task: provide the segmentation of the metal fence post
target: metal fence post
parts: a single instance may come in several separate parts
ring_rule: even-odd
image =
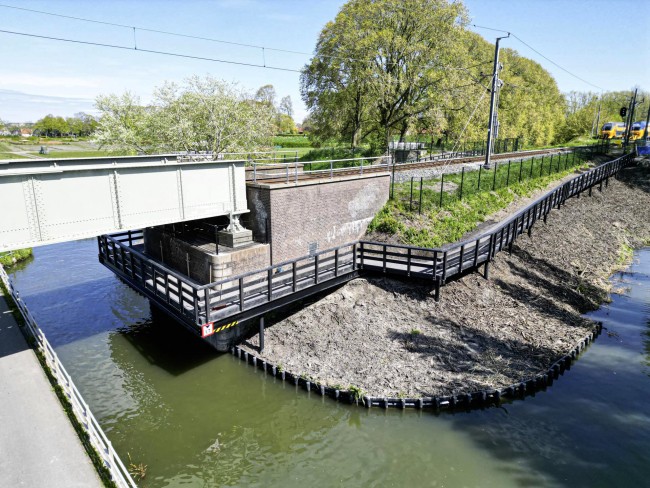
[[[535,158],[533,158],[535,157],[531,158],[531,166],[530,170],[529,179],[532,179],[533,175],[534,164]]]
[[[462,201],[463,196],[463,192],[464,180],[465,167],[463,165],[461,172],[461,176],[460,193],[460,200]]]
[[[419,203],[419,214],[423,213],[422,212],[422,203],[423,185],[423,177],[421,177],[420,180],[420,184]]]

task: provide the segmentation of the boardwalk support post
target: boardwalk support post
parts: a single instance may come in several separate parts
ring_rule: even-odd
[[[259,353],[263,352],[264,348],[264,332],[265,330],[264,317],[263,314],[260,318],[259,325]]]

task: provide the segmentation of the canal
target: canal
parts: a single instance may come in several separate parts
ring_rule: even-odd
[[[148,301],[128,288],[97,262],[96,241],[84,240],[34,249],[34,259],[12,271],[14,282],[124,461],[147,465],[146,477],[140,484],[147,487],[190,486],[264,487],[343,486],[422,486],[451,487],[564,486],[581,487],[647,486],[650,480],[650,248],[636,253],[633,266],[611,278],[623,293],[613,295],[612,302],[590,315],[604,324],[603,334],[552,387],[531,397],[488,410],[435,416],[432,412],[370,410],[340,404],[274,379],[227,354],[219,355],[164,317],[151,313]]]

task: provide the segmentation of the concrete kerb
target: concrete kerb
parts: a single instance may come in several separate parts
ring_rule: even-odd
[[[387,397],[376,397],[364,395],[362,391],[354,389],[340,389],[325,385],[309,377],[301,376],[283,369],[278,366],[242,349],[237,345],[230,350],[234,356],[276,378],[293,384],[296,388],[300,387],[309,392],[313,391],[324,397],[343,403],[360,405],[368,408],[377,407],[386,409],[390,408],[424,410],[432,410],[436,413],[475,410],[500,405],[503,400],[513,401],[534,395],[547,389],[562,375],[571,368],[572,364],[602,332],[602,323],[598,322],[591,333],[586,336],[569,352],[556,361],[545,371],[506,387],[485,389],[454,395],[437,396],[417,398]]]

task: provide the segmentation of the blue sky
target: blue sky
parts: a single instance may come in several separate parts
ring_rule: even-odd
[[[307,114],[300,98],[298,73],[196,60],[33,38],[0,33],[2,68],[0,72],[0,119],[17,122],[34,121],[49,113],[67,116],[79,111],[93,112],[93,99],[100,94],[130,90],[147,102],[154,88],[166,80],[180,81],[187,76],[209,74],[236,83],[251,92],[268,83],[275,85],[278,97],[291,95],[298,122]],[[650,0],[569,1],[551,0],[465,0],[473,23],[511,31],[547,57],[587,81],[606,90],[650,89]],[[2,4],[115,23],[281,49],[311,53],[323,24],[334,18],[344,0],[129,0],[46,0],[0,0]],[[205,57],[299,69],[309,60],[309,54],[292,54],[212,42],[173,37],[137,30],[135,42],[140,49],[167,51]],[[134,45],[133,29],[88,23],[0,7],[0,29],[130,47]],[[539,62],[554,75],[561,90],[599,90],[571,76],[513,38],[501,43]],[[492,43],[500,33],[472,28]]]

